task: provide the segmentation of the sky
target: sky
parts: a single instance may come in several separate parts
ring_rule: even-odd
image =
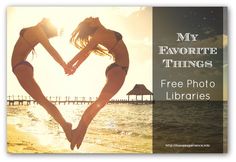
[[[65,63],[69,61],[80,51],[68,42],[72,32],[79,23],[87,17],[99,17],[101,22],[105,27],[119,32],[123,35],[123,39],[128,48],[130,60],[130,65],[126,80],[123,86],[120,90],[114,97],[116,99],[127,99],[126,94],[137,84],[144,84],[152,92],[152,12],[150,7],[66,7],[8,7],[7,10],[7,95],[24,96],[28,96],[28,95],[19,84],[11,69],[11,59],[12,53],[15,43],[18,39],[20,30],[23,28],[35,25],[45,17],[50,18],[53,23],[58,27],[64,29],[62,36],[50,39],[51,43],[65,61]],[[63,70],[52,58],[42,46],[39,43],[35,48],[36,54],[30,54],[27,59],[34,67],[34,77],[37,82],[46,96],[96,97],[98,96],[106,81],[105,72],[106,67],[114,61],[108,57],[102,57],[91,54],[85,62],[79,67],[74,75],[70,76],[66,76]]]
[[[137,84],[144,84],[151,92],[152,91],[152,9],[149,7],[7,7],[7,95],[20,95],[29,96],[19,84],[16,78],[12,72],[10,64],[12,52],[16,41],[22,28],[35,25],[44,17],[50,18],[53,23],[59,28],[63,27],[64,31],[62,36],[49,39],[52,44],[66,62],[67,62],[80,51],[69,43],[70,36],[75,27],[85,18],[91,16],[100,18],[100,20],[105,27],[119,32],[123,35],[123,39],[128,48],[130,60],[130,65],[126,80],[123,86],[120,90],[114,97],[116,99],[127,99],[126,94]],[[36,54],[34,55],[30,54],[27,59],[34,67],[34,76],[39,85],[46,96],[97,97],[104,85],[106,80],[105,73],[105,69],[114,61],[108,57],[102,57],[91,54],[87,60],[79,67],[74,75],[70,76],[66,76],[62,68],[55,62],[41,45],[35,46]],[[168,43],[172,45],[177,42],[169,42],[175,39],[174,31],[189,31],[201,33],[200,36],[201,42],[197,43],[209,44],[215,36],[220,37],[220,28],[214,28],[220,25],[216,20],[220,15],[212,10],[207,10],[197,13],[191,9],[178,11],[179,14],[169,14],[169,17],[163,16],[159,18],[166,21],[159,25],[163,33],[158,35],[158,39]],[[228,57],[224,54],[224,100],[227,100],[228,66]],[[223,34],[224,42],[228,39],[227,33],[225,30]],[[224,49],[227,52],[227,42]],[[171,20],[169,24],[167,20]],[[170,34],[163,34],[167,32]]]
[[[128,2],[127,0],[117,0],[111,1],[103,0],[98,4],[98,2],[94,0],[80,1],[76,2],[73,0],[66,0],[68,1],[60,0],[53,3],[52,1],[44,0],[39,1],[21,0],[20,2],[17,0],[13,0],[9,1],[0,1],[1,14],[1,22],[3,27],[0,29],[3,33],[2,40],[2,53],[6,53],[6,47],[8,43],[5,42],[7,36],[6,31],[6,8],[10,5],[14,4],[23,5],[46,5],[44,4],[53,5],[51,4],[57,5],[105,5],[109,4],[118,5],[133,5],[168,6],[223,6],[227,6],[229,10],[230,14],[228,17],[229,21],[228,25],[229,33],[229,42],[235,42],[236,34],[235,30],[236,24],[235,15],[236,17],[235,2],[231,0],[213,0],[209,1],[203,0],[194,0],[196,1],[182,0],[176,2],[176,0],[144,0]],[[169,162],[174,160],[172,159],[180,158],[178,154],[173,155],[167,154],[161,154],[157,155],[152,155],[136,156],[138,155],[124,156],[115,155],[109,156],[79,156],[75,158],[66,156],[48,156],[43,158],[53,161],[62,161],[69,158],[72,161],[78,161],[78,157],[81,160],[86,160],[89,158],[96,158],[96,161],[111,161],[109,160],[118,161],[122,160],[125,161],[135,160],[138,161],[146,161],[147,159],[150,161],[156,161],[156,157],[160,161],[165,161]],[[236,123],[235,119],[235,101],[232,96],[235,96],[235,84],[236,78],[234,74],[235,68],[233,65],[236,59],[234,54],[233,54],[236,49],[236,46],[232,45],[229,45],[229,66],[228,70],[229,74],[229,110],[230,108],[228,124],[229,123],[229,135],[230,143],[235,143],[235,128],[233,123]],[[225,161],[234,161],[236,153],[235,145],[231,144],[229,147],[229,152],[223,156],[215,156],[215,154],[206,154],[202,156],[190,154],[181,155],[181,161],[209,161],[209,160],[218,162]],[[1,99],[2,97],[1,103],[2,107],[5,107],[5,101],[6,91],[5,89],[8,76],[5,75],[6,67],[5,60],[5,54],[1,54],[1,78],[3,78],[1,81]],[[36,158],[35,159],[35,155],[28,155],[27,158],[24,156],[10,156],[6,152],[5,144],[3,141],[1,149],[2,158],[6,160],[17,161],[21,160],[28,161],[32,161],[33,158],[36,161],[41,161],[42,158]],[[2,141],[6,140],[6,136],[4,136],[6,128],[3,126],[1,130],[1,139]],[[2,118],[2,123],[6,123],[5,114],[6,114],[5,109],[1,109]]]

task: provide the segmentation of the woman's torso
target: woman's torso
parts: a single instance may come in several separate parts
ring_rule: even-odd
[[[25,28],[21,30],[20,35],[14,47],[11,63],[12,63],[12,67],[22,61],[26,60],[26,59],[29,54],[39,42],[39,40],[36,33],[37,33],[38,27],[39,26],[32,26],[34,27]]]
[[[120,65],[123,66],[128,67],[129,65],[129,57],[127,48],[123,40],[121,39],[117,39],[116,34],[115,36],[115,31],[114,31],[107,29],[106,30],[102,30],[101,33],[102,38],[100,44],[107,48],[114,58],[115,63]]]

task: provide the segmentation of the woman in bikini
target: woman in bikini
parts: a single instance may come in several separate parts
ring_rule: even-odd
[[[105,73],[107,80],[104,87],[101,92],[97,100],[88,107],[82,116],[77,128],[72,131],[71,149],[74,150],[75,144],[79,148],[83,140],[87,130],[88,126],[95,116],[109,101],[119,90],[122,86],[125,80],[129,65],[129,60],[128,51],[126,46],[122,39],[122,35],[115,31],[105,28],[101,23],[98,18],[89,17],[87,18],[79,24],[72,34],[71,43],[82,50],[67,64],[75,69],[68,74],[73,74],[76,69],[84,62],[91,52],[103,56],[107,55],[113,57],[114,63],[108,66]]]
[[[12,70],[18,80],[20,84],[26,92],[46,110],[60,125],[63,129],[65,133],[68,140],[71,141],[71,131],[72,125],[65,120],[55,105],[50,102],[44,95],[41,90],[39,86],[36,82],[34,78],[33,71],[33,66],[25,60],[31,51],[34,52],[34,47],[39,43],[44,47],[57,63],[61,65],[66,73],[67,73],[71,70],[66,64],[58,53],[50,43],[48,39],[57,36],[57,28],[51,23],[49,19],[44,18],[43,20],[36,25],[28,28],[24,28],[20,31],[20,35],[16,43],[14,48],[11,62],[12,66]]]

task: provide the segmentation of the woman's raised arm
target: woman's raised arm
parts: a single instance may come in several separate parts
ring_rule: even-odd
[[[68,64],[68,65],[73,66],[75,64],[74,68],[77,68],[81,65],[80,64],[84,62],[94,48],[97,47],[98,43],[97,39],[96,38],[92,38],[89,43],[88,43],[84,49],[83,49],[76,55],[74,57]]]
[[[67,73],[72,70],[67,66],[67,65],[60,55],[53,46],[52,46],[43,30],[39,27],[38,26],[37,35],[39,39],[39,41],[48,52],[58,64],[62,66],[65,72]]]

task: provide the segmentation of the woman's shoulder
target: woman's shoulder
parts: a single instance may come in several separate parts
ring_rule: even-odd
[[[45,41],[45,34],[42,29],[39,25],[37,25],[33,26],[24,28],[20,31],[20,36],[25,38],[26,39],[30,41],[36,42],[40,42]]]
[[[31,30],[32,30],[33,34],[39,39],[39,41],[45,40],[49,40],[48,39],[44,31],[40,25],[35,25],[37,26],[33,26]]]
[[[25,37],[29,37],[27,36],[33,37],[35,37],[33,36],[37,34],[39,30],[37,26],[30,26],[32,27],[28,27],[21,29],[20,34],[20,36]]]
[[[98,29],[95,33],[94,36],[97,37],[105,39],[107,39],[115,34],[114,33],[112,30],[104,28],[100,28],[102,29]]]

